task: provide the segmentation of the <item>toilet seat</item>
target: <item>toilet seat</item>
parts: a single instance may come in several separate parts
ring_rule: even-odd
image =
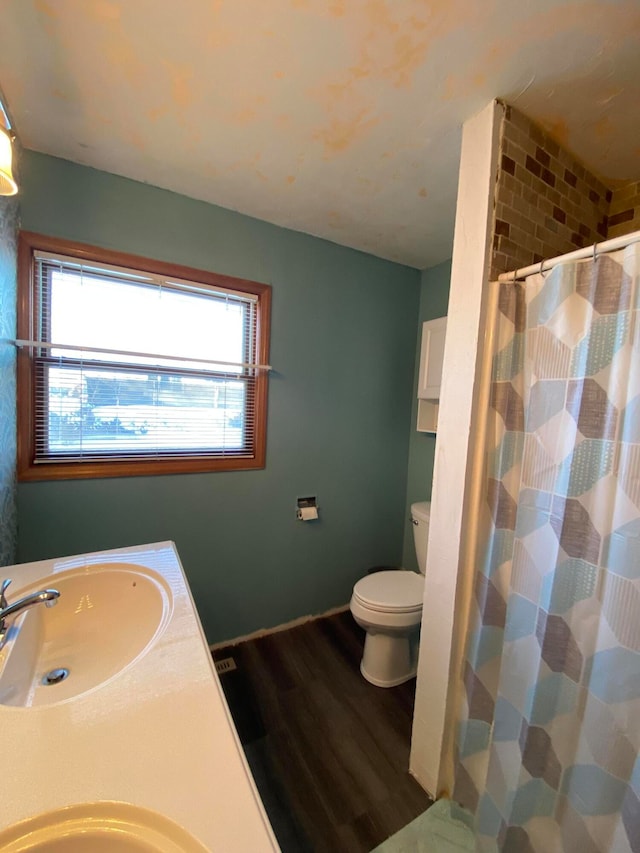
[[[385,613],[413,613],[421,611],[424,591],[424,577],[414,572],[397,570],[376,572],[363,578],[356,583],[353,590],[353,599],[361,605],[369,610]]]

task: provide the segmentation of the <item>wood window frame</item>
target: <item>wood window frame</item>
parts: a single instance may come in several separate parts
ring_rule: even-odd
[[[184,457],[100,460],[35,462],[35,410],[36,388],[35,363],[29,348],[19,347],[17,353],[17,476],[19,481],[124,477],[258,469],[265,468],[268,385],[268,371],[257,370],[255,379],[254,438],[253,454],[244,456],[201,456],[185,450]],[[272,287],[266,284],[76,242],[26,231],[21,231],[18,244],[18,340],[34,340],[36,317],[34,272],[34,252],[41,251],[70,256],[82,261],[106,264],[204,285],[247,293],[257,298],[256,361],[263,365],[269,364],[269,349]]]

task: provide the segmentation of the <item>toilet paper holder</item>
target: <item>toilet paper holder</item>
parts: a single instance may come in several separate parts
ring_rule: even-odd
[[[316,496],[310,496],[308,497],[297,498],[296,519],[303,521],[311,521],[319,519],[318,513],[317,500]]]

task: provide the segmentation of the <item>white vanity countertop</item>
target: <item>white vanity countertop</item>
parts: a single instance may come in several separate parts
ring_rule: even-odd
[[[46,577],[46,586],[55,587],[55,574],[75,568],[91,573],[91,567],[111,563],[127,563],[149,568],[165,578],[173,595],[172,609],[164,631],[145,655],[107,682],[75,698],[53,704],[25,708],[0,705],[4,783],[0,807],[0,828],[72,804],[105,801],[126,802],[158,812],[185,828],[210,851],[253,853],[279,850],[240,745],[175,547],[171,541],[2,568],[2,576],[14,578],[6,597],[15,599],[20,589]],[[112,631],[118,631],[118,609],[113,614]],[[48,611],[39,605],[37,609],[45,620]]]

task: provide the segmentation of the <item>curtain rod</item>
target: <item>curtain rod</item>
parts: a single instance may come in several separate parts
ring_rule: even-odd
[[[499,274],[497,282],[512,282],[518,279],[524,278],[531,274],[543,272],[552,268],[561,262],[585,259],[592,256],[596,256],[623,248],[633,243],[640,241],[640,230],[623,236],[615,238],[564,254],[511,272]]]
[[[113,355],[131,356],[164,360],[231,367],[252,368],[252,369],[270,371],[274,368],[270,365],[266,365],[246,362],[240,363],[218,360],[173,356],[165,354],[149,353],[102,348],[86,346],[57,344],[50,342],[19,339],[2,339],[2,343],[12,344],[19,348],[24,347],[31,347],[51,350],[58,349],[80,352],[90,352]],[[144,367],[149,365],[140,365]]]

